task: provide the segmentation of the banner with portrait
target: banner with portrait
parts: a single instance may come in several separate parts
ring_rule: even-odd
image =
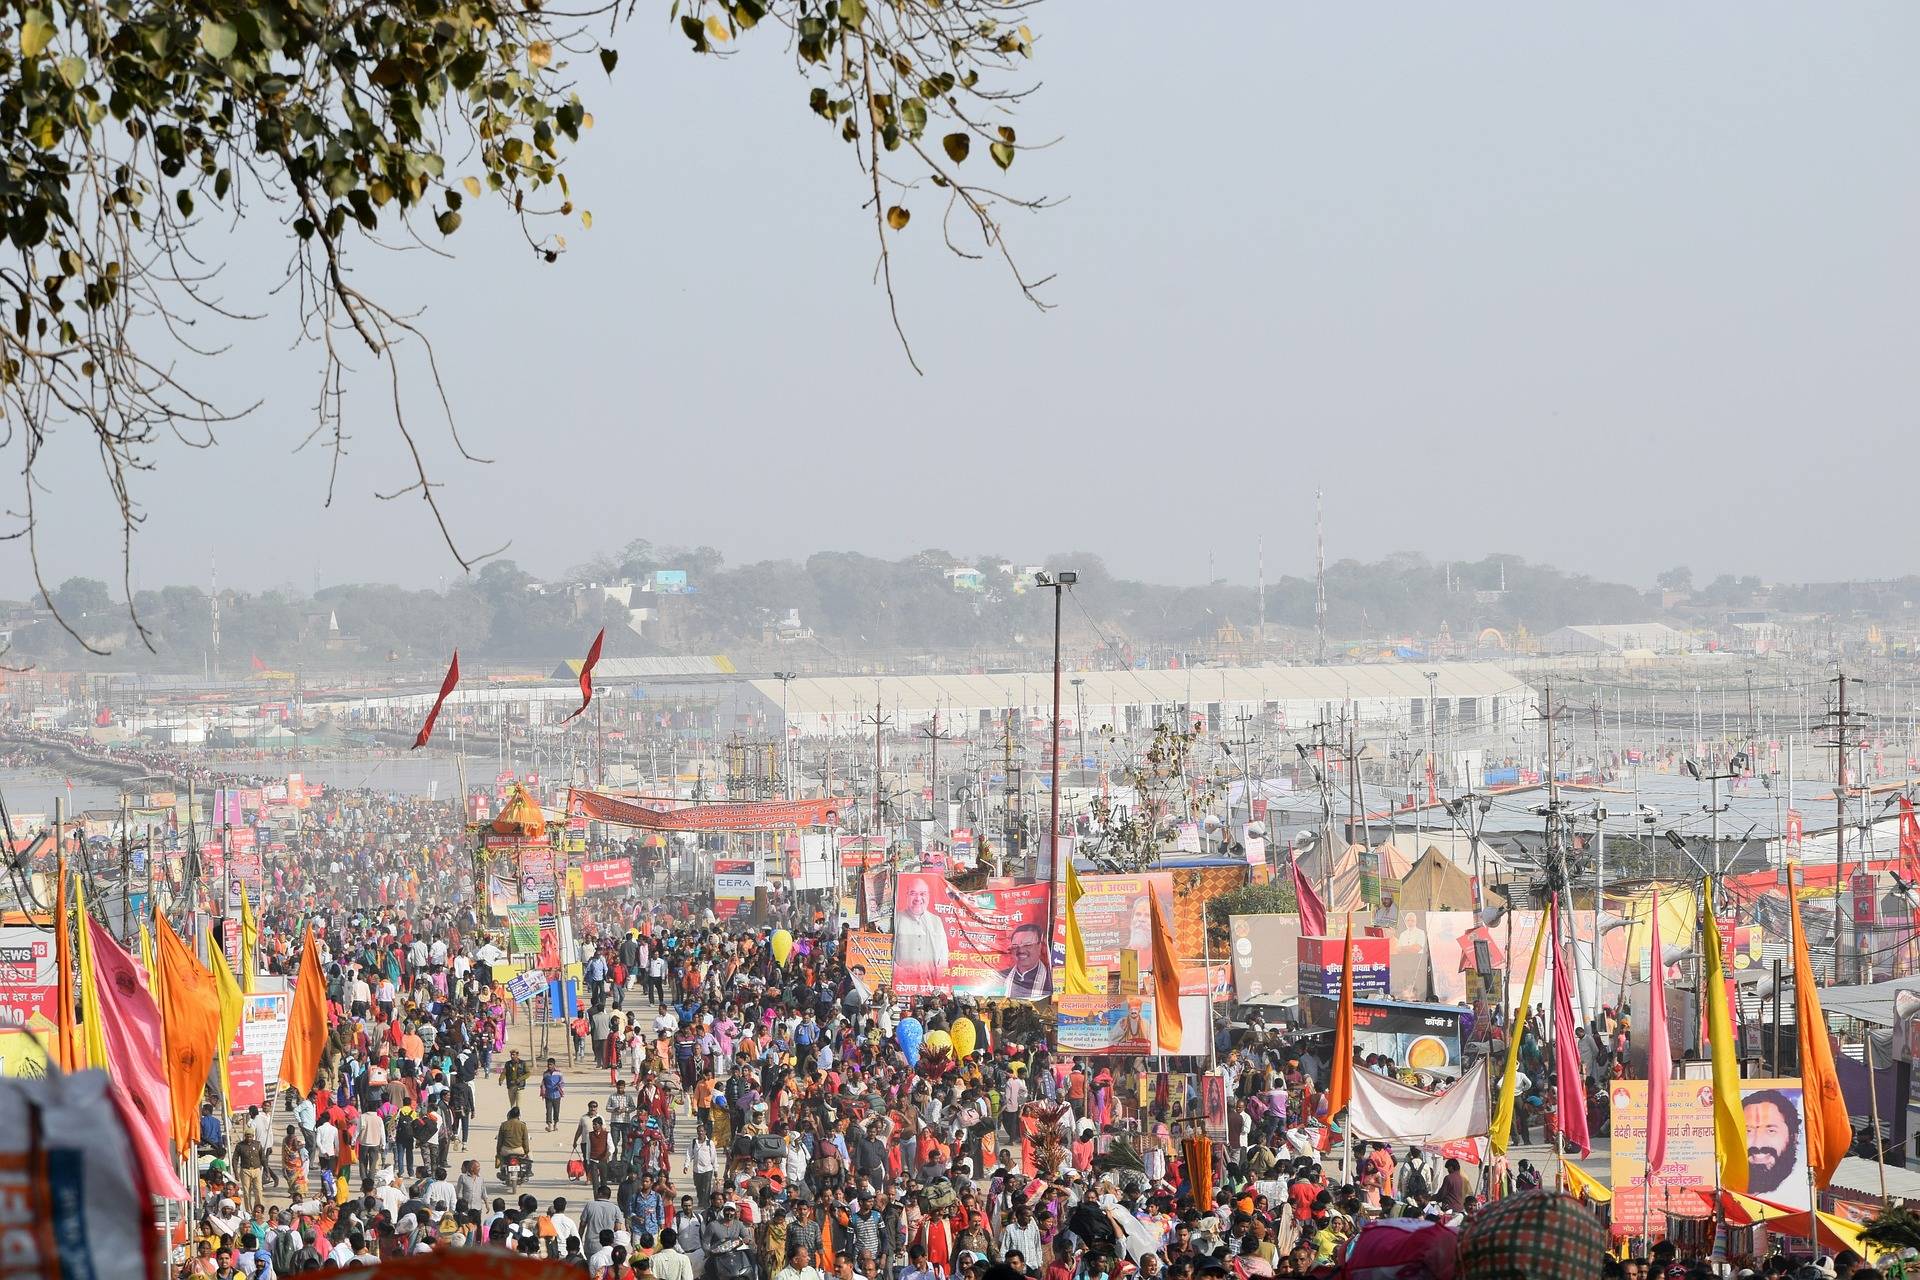
[[[875,930],[850,930],[847,934],[847,966],[850,970],[856,966],[863,967],[865,984],[870,994],[877,992],[881,986],[893,987],[893,941],[889,934]]]
[[[1612,1148],[1613,1223],[1615,1237],[1639,1233],[1644,1205],[1656,1234],[1662,1229],[1665,1216],[1705,1216],[1715,1180],[1711,1081],[1698,1079],[1674,1079],[1668,1085],[1667,1154],[1661,1169],[1649,1173],[1644,1160],[1648,1119],[1645,1080],[1615,1080],[1610,1085]],[[1801,1079],[1795,1078],[1741,1080],[1741,1095],[1749,1145],[1749,1195],[1805,1212],[1809,1201]],[[1706,1197],[1689,1193],[1704,1189]]]
[[[1049,886],[1044,883],[1019,884],[975,893],[956,891],[939,872],[903,873],[897,877],[893,930],[894,992],[899,995],[963,995],[981,998],[1046,999],[1053,993],[1046,941]]]
[[[1158,898],[1164,918],[1170,922],[1175,918],[1173,875],[1169,871],[1134,875],[1091,874],[1078,877],[1082,893],[1075,910],[1090,971],[1119,968],[1121,953],[1133,950],[1139,957],[1139,973],[1150,973],[1152,949],[1150,894]],[[1065,965],[1065,913],[1056,913],[1052,931],[1052,954],[1055,967]],[[1057,888],[1064,902],[1064,879]]]

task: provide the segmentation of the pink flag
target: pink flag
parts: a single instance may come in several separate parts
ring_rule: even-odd
[[[1648,1059],[1647,1072],[1648,1125],[1645,1149],[1646,1175],[1649,1180],[1656,1178],[1666,1159],[1668,1082],[1672,1072],[1672,1060],[1664,983],[1666,972],[1662,958],[1663,944],[1659,926],[1660,914],[1658,887],[1656,882],[1652,887],[1651,964],[1649,971]]]
[[[1327,937],[1326,908],[1301,870],[1297,855],[1292,860],[1291,873],[1299,910],[1301,933],[1303,937]]]
[[[1551,951],[1555,958],[1553,980],[1553,1020],[1555,1063],[1558,1104],[1558,1128],[1561,1135],[1575,1145],[1584,1159],[1591,1154],[1581,1052],[1575,1033],[1576,1026],[1572,1007],[1571,968],[1559,947],[1559,905],[1557,899],[1553,904],[1549,919]]]
[[[151,1192],[164,1198],[186,1200],[187,1193],[168,1154],[171,1149],[171,1107],[160,1014],[148,990],[145,972],[97,921],[88,921],[94,964],[94,992],[107,1050],[114,1096],[126,1117],[126,1127]]]

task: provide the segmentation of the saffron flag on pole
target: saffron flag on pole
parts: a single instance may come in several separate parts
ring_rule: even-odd
[[[1342,951],[1340,996],[1331,1066],[1331,1080],[1328,1091],[1328,1122],[1349,1106],[1352,1095],[1354,1014],[1352,967],[1352,914],[1348,912]]]
[[[310,924],[306,927],[300,965],[296,978],[288,1030],[282,1057],[279,1081],[303,1096],[313,1088],[328,1037],[325,977],[322,972],[317,941]]]
[[[1852,1143],[1853,1135],[1848,1109],[1839,1087],[1826,1020],[1821,1006],[1797,894],[1793,889],[1798,863],[1789,866],[1789,900],[1791,913],[1797,1032],[1804,1094],[1807,1163],[1817,1188],[1827,1186]]]
[[[128,1115],[128,1132],[153,1193],[176,1201],[188,1198],[171,1158],[171,1110],[160,1012],[150,992],[143,968],[98,922],[87,922],[93,968],[94,1007],[98,1009],[109,1056],[108,1072]]]
[[[1517,1067],[1521,1038],[1511,1021],[1507,1031],[1507,1054],[1496,1109],[1490,1126],[1489,1143],[1493,1154],[1503,1154],[1508,1148],[1514,1116]],[[1526,1012],[1531,1006],[1531,1000],[1546,936],[1546,930],[1536,930],[1534,946],[1523,986],[1521,1002],[1517,1007],[1523,1026]]]
[[[1180,1006],[1181,977],[1170,930],[1156,893],[1149,892],[1155,1007],[1154,1011],[1157,1049],[1162,1054],[1179,1054],[1183,1031],[1183,1021]]]
[[[65,856],[63,847],[56,859],[55,925],[56,982],[55,1032],[56,1038],[54,1062],[63,1071],[78,1070],[84,1065],[75,1016],[73,959],[70,942],[71,918]],[[64,842],[64,837],[57,832],[55,837]]]
[[[191,1155],[197,1143],[199,1104],[215,1061],[220,1025],[219,1000],[212,973],[195,958],[192,950],[178,936],[162,913],[155,916],[156,951],[163,982],[162,994],[164,1053],[171,1097],[172,1140],[182,1155]]]
[[[1083,894],[1082,886],[1069,858],[1066,870],[1066,881],[1063,901],[1065,945],[1064,992],[1070,995],[1093,995],[1100,994],[1089,972],[1083,936],[1077,918],[1077,906]]]
[[[1659,926],[1660,916],[1659,886],[1656,881],[1652,886],[1651,911],[1651,953],[1649,975],[1647,1095],[1648,1125],[1645,1142],[1646,1175],[1650,1179],[1657,1177],[1666,1160],[1667,1140],[1667,1105],[1668,1083],[1672,1074],[1672,1059],[1664,982],[1666,975],[1662,954],[1663,944]]]
[[[1559,949],[1560,905],[1557,897],[1552,903],[1549,915],[1549,927],[1554,939],[1553,996],[1554,1049],[1557,1089],[1559,1130],[1562,1137],[1573,1144],[1584,1159],[1591,1154],[1583,1071],[1572,1002],[1571,966]]]
[[[418,733],[411,749],[417,750],[430,740],[440,711],[459,681],[458,651],[454,649],[451,662],[436,699],[429,711]]]
[[[1326,937],[1326,907],[1301,869],[1296,855],[1291,861],[1291,874],[1297,902],[1302,937]]]
[[[592,675],[601,655],[606,630],[602,628],[592,643],[580,671],[579,681],[583,699],[578,709],[566,718],[562,723],[570,721],[583,713],[591,702],[593,695]]]
[[[1748,1187],[1749,1172],[1745,1121],[1739,1083],[1739,1066],[1730,1013],[1721,936],[1714,910],[1712,881],[1709,876],[1704,885],[1702,920],[1706,953],[1704,971],[1711,1067],[1717,1184],[1724,1189],[1744,1193]]]
[[[75,885],[80,991],[80,1028],[84,1053],[82,1062],[85,1067],[105,1069],[110,1065],[109,1053],[101,1024],[100,1011],[95,991],[95,960],[90,938],[91,931],[84,893],[84,881],[76,877]]]

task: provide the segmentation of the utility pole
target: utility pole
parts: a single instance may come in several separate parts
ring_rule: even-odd
[[[1858,685],[1862,682],[1841,672],[1828,682],[1837,685],[1837,708],[1828,716],[1831,739],[1825,744],[1835,750],[1835,794],[1836,812],[1835,843],[1835,879],[1833,905],[1835,938],[1834,960],[1830,980],[1837,983],[1841,980],[1842,956],[1846,944],[1843,906],[1846,875],[1846,854],[1847,798],[1849,778],[1846,758],[1854,720],[1860,718],[1862,713],[1848,710],[1848,685]]]
[[[1330,775],[1325,767],[1328,748],[1334,745],[1327,737],[1328,723],[1324,717],[1310,726],[1314,733],[1313,742],[1296,744],[1297,751],[1314,773],[1323,812],[1323,822],[1321,843],[1322,901],[1328,910],[1332,910],[1331,871],[1333,852],[1333,813]]]
[[[869,834],[882,833],[882,732],[884,727],[892,723],[892,718],[884,715],[881,701],[877,693],[875,711],[872,716],[863,718],[863,722],[872,725],[874,729],[874,774],[872,790],[872,813],[869,824]]]
[[[930,758],[928,778],[930,820],[944,833],[946,829],[945,814],[937,806],[941,805],[938,765],[938,753],[940,741],[951,740],[955,735],[940,730],[939,723],[939,713],[937,708],[933,713],[930,725],[922,727],[918,732],[930,742]]]
[[[1240,745],[1240,762],[1243,781],[1243,792],[1247,807],[1247,821],[1250,825],[1254,820],[1249,744],[1247,726],[1254,717],[1248,713],[1242,713],[1234,718],[1241,726]],[[1232,807],[1230,801],[1227,806],[1227,821],[1229,842],[1231,838],[1232,816]]]

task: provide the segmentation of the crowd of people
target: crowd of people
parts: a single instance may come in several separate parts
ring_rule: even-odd
[[[476,894],[472,840],[448,805],[364,792],[326,791],[312,805],[298,853],[269,863],[260,912],[262,968],[292,975],[304,927],[316,930],[326,976],[331,1043],[313,1090],[229,1117],[212,1101],[202,1122],[198,1214],[179,1235],[175,1274],[220,1280],[344,1268],[420,1252],[481,1248],[551,1258],[601,1280],[1266,1280],[1333,1274],[1372,1221],[1427,1224],[1459,1240],[1461,1276],[1645,1275],[1645,1265],[1615,1258],[1595,1207],[1549,1191],[1527,1161],[1493,1186],[1476,1167],[1414,1147],[1360,1143],[1348,1163],[1315,1141],[1330,1072],[1322,1045],[1257,1021],[1222,1038],[1218,1063],[1229,1101],[1225,1130],[1205,1125],[1199,1072],[1156,1069],[1155,1059],[1061,1055],[1031,1005],[946,998],[898,999],[847,955],[838,925],[786,899],[765,920],[717,919],[710,899],[601,896],[562,899],[578,944],[577,1017],[535,1027],[499,980],[504,930]],[[1493,1237],[1515,1270],[1467,1270],[1473,1240]],[[541,1167],[535,1129],[567,1138],[565,1169]],[[1656,1274],[1692,1277],[1712,1272],[1655,1256]],[[531,1194],[527,1180],[564,1178],[565,1196]],[[911,1017],[925,1040],[896,1034]]]

